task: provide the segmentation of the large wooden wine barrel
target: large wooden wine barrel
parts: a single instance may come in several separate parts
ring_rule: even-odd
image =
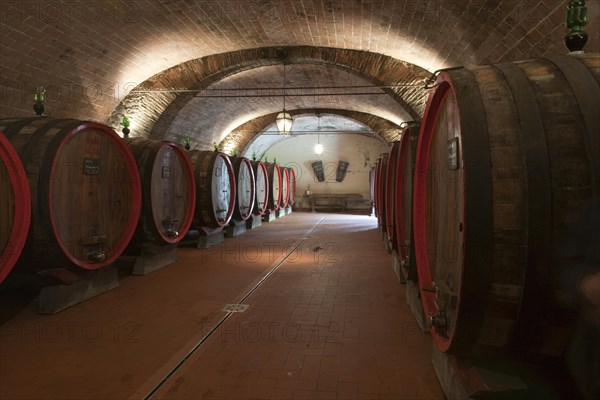
[[[142,211],[138,229],[139,234],[137,240],[162,245],[178,243],[185,236],[192,222],[196,203],[196,194],[194,174],[189,158],[183,147],[174,143],[160,141],[143,138],[131,138],[125,140],[134,155],[142,181]]]
[[[380,207],[379,200],[379,183],[380,173],[382,158],[377,158],[376,164],[374,168],[373,183],[373,205],[375,217],[377,218],[379,224],[380,217],[379,216],[380,211],[379,208]]]
[[[375,179],[377,167],[372,167],[370,171],[369,177],[370,199],[370,203],[372,212],[376,217],[377,215],[375,203]]]
[[[440,74],[428,100],[418,143],[414,189],[414,230],[418,275],[425,313],[431,316],[434,339],[440,350],[466,354],[477,344],[498,348],[515,347],[539,354],[545,340],[558,331],[551,328],[558,318],[546,308],[553,297],[551,279],[558,273],[559,265],[554,264],[557,247],[573,226],[581,208],[600,193],[600,121],[598,105],[600,101],[600,59],[598,53],[576,56],[553,56],[517,62],[451,70]]]
[[[233,215],[236,197],[235,177],[232,165],[228,156],[221,152],[196,150],[190,153],[190,159],[192,163],[196,180],[196,207],[194,217],[192,224],[193,227],[215,229],[223,227],[227,225]]]
[[[396,177],[398,157],[400,148],[400,142],[397,141],[392,143],[392,144],[388,158],[387,169],[385,173],[385,178],[383,195],[385,196],[384,212],[385,216],[385,230],[387,234],[387,248],[391,251],[398,251],[398,246],[395,225],[395,211],[396,199],[400,194],[396,186]]]
[[[394,227],[395,231],[393,237],[396,241],[398,256],[400,263],[400,270],[405,280],[417,281],[417,271],[414,248],[413,227],[412,219],[413,201],[413,188],[414,168],[418,134],[419,134],[419,125],[406,127],[402,134],[399,144],[399,150],[397,155],[394,186],[396,194],[394,200]]]
[[[245,221],[251,217],[255,201],[255,179],[252,165],[250,160],[244,157],[236,157],[232,159],[232,164],[236,180],[236,201],[232,218],[239,221]]]
[[[4,133],[0,131],[0,251],[0,283],[2,283],[17,261],[24,247],[29,229],[31,214],[31,205],[29,185],[25,171],[19,157]]]
[[[381,216],[380,218],[381,210],[381,206],[379,196],[379,180],[381,177],[381,171],[383,160],[380,156],[375,164],[375,180],[373,186],[373,197],[375,200],[374,206],[375,210],[375,217],[377,217],[377,225],[381,228]]]
[[[87,269],[98,269],[114,262],[127,246],[134,233],[139,219],[142,195],[139,175],[134,158],[126,144],[111,128],[97,123],[65,119],[38,118],[20,119],[0,119],[0,127],[16,150],[27,172],[31,194],[32,210],[31,226],[26,246],[22,256],[25,263],[44,269],[72,266]]]
[[[385,211],[386,197],[386,183],[385,185],[388,161],[388,154],[384,154],[379,160],[378,165],[376,185],[377,198],[378,208],[377,206],[378,214],[378,221],[380,232],[385,238],[386,226],[386,215]]]
[[[270,163],[265,163],[268,172],[269,188],[269,197],[267,209],[274,211],[279,210],[282,196],[281,190],[282,188],[282,175],[280,167],[276,164]]]
[[[281,174],[282,178],[281,197],[280,204],[280,208],[285,208],[289,205],[290,186],[290,178],[288,169],[284,167],[280,167]]]
[[[287,167],[288,174],[289,178],[289,197],[288,204],[291,206],[295,205],[296,198],[296,194],[297,186],[295,170],[291,167]]]
[[[254,215],[262,216],[267,209],[268,205],[269,197],[269,182],[268,171],[266,166],[263,162],[259,161],[253,161],[252,166],[255,179],[255,202],[253,210]]]

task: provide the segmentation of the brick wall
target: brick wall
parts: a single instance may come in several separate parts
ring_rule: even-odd
[[[211,72],[213,83],[240,68],[250,68],[277,57],[250,57],[252,49],[305,46],[310,49],[337,48],[326,52],[336,57],[327,61],[337,66],[359,66],[357,70],[382,82],[394,81],[396,72],[384,63],[373,62],[373,57],[388,57],[417,71],[422,68],[430,70],[446,65],[490,63],[515,60],[552,53],[566,53],[563,43],[566,1],[466,0],[404,1],[380,0],[362,1],[340,0],[316,1],[276,0],[127,0],[1,0],[0,5],[0,117],[32,115],[33,94],[37,85],[48,87],[47,114],[56,117],[76,117],[114,123],[120,103],[131,89],[141,84],[156,83],[170,71],[190,77],[188,87],[196,85],[211,75],[197,76],[197,68]],[[176,96],[129,97],[124,104],[135,109],[148,108],[148,121],[142,121],[142,133],[149,134],[157,118],[155,114],[168,110]],[[597,1],[588,1],[590,22],[586,28],[590,36],[586,51],[600,51],[600,7]],[[418,113],[420,100],[402,97]],[[178,83],[167,79],[160,84]]]
[[[191,136],[193,147],[201,149],[211,149],[213,141],[219,143],[231,130],[241,123],[268,114],[281,112],[283,105],[283,73],[284,65],[261,66],[226,77],[206,90],[199,91],[185,103],[172,106],[159,119],[152,132],[152,137],[180,141],[183,136]],[[380,116],[397,124],[414,118],[399,103],[386,94],[384,90],[373,87],[371,82],[333,65],[321,64],[291,64],[286,66],[286,109],[290,111],[319,108],[356,111]],[[332,88],[341,85],[354,87],[341,90]],[[312,90],[317,84],[324,89]],[[252,88],[264,88],[259,91]]]

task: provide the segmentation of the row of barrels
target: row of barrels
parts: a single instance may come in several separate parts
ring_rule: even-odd
[[[400,140],[392,145],[390,152],[379,159],[376,164],[374,205],[382,235],[390,252],[396,252],[404,278],[417,282],[425,315],[429,322],[435,343],[441,351],[465,355],[478,351],[509,351],[534,357],[562,354],[568,339],[564,333],[572,323],[573,305],[563,300],[569,283],[559,280],[574,263],[600,266],[592,229],[580,227],[584,210],[600,212],[600,58],[597,53],[546,57],[516,62],[445,70],[438,75],[429,97],[421,125],[405,128]]]
[[[232,159],[223,153],[210,151],[187,151],[177,144],[141,138],[122,139],[110,128],[101,124],[68,119],[36,118],[0,119],[0,284],[19,260],[40,269],[71,267],[90,270],[102,268],[114,262],[129,247],[149,243],[157,247],[179,243],[190,229],[208,228],[212,229],[225,228],[232,220],[246,221],[253,215],[260,216],[269,210],[275,210],[295,203],[295,174],[293,169],[238,157]]]

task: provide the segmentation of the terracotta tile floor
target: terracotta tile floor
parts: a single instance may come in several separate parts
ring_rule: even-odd
[[[4,300],[0,309],[4,314],[0,334],[0,399],[109,399],[144,398],[155,389],[153,399],[441,399],[443,395],[432,367],[430,337],[419,331],[405,302],[404,288],[396,279],[391,268],[391,260],[378,236],[375,218],[329,214],[294,213],[209,250],[181,248],[177,263],[144,277],[125,276],[117,289],[54,316],[36,315],[34,301],[16,311],[14,302]],[[225,304],[240,302],[268,272],[279,265],[278,269],[242,302],[250,307],[243,313],[226,313],[221,310]],[[204,338],[203,344],[174,371],[199,341]],[[172,372],[162,385],[156,386]]]

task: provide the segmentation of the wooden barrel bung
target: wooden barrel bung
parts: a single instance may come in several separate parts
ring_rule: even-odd
[[[197,227],[203,227],[212,229],[221,228],[228,224],[233,214],[235,204],[236,194],[235,178],[233,168],[228,156],[223,153],[212,151],[199,151],[197,150],[190,153],[190,157],[194,170],[196,181],[196,200],[197,202],[192,226]]]
[[[255,215],[262,216],[265,212],[267,210],[269,198],[269,182],[268,171],[266,166],[263,162],[259,161],[252,161],[252,166],[255,179],[255,203],[253,209],[253,214]]]
[[[430,316],[435,343],[443,351],[468,354],[476,344],[498,348],[514,347],[536,354],[560,330],[552,329],[552,323],[559,323],[547,306],[552,293],[550,280],[559,270],[553,263],[559,242],[574,225],[580,209],[600,193],[600,150],[598,106],[600,99],[598,77],[600,58],[597,53],[576,56],[557,56],[443,72],[437,79],[435,91],[429,96],[418,143],[414,189],[414,233],[419,282],[425,313]],[[561,353],[560,345],[555,345],[554,351]]]
[[[418,134],[419,134],[419,125],[406,127],[402,134],[399,144],[399,150],[397,156],[395,177],[395,181],[394,185],[396,194],[394,200],[394,237],[397,244],[398,257],[400,261],[400,269],[404,279],[408,280],[417,281],[417,270],[414,249],[414,244],[412,216],[413,202],[413,189],[414,167]]]
[[[13,118],[0,120],[0,126],[18,154],[27,172],[31,194],[32,210],[31,228],[23,256],[25,262],[37,268],[76,267],[86,269],[99,269],[114,262],[128,245],[134,233],[140,216],[141,200],[141,190],[140,177],[132,154],[121,138],[110,127],[92,122],[46,118],[28,119]]]
[[[192,222],[196,203],[196,194],[194,174],[187,152],[178,144],[142,138],[130,138],[125,140],[134,155],[142,181],[142,211],[138,228],[139,236],[138,240],[142,242],[151,242],[158,245],[174,244],[184,238]]]
[[[16,152],[4,134],[0,131],[0,222],[0,269],[0,283],[2,283],[16,263],[25,245],[30,224],[31,210],[30,190],[25,170]]]
[[[270,163],[265,163],[268,172],[269,188],[269,192],[270,194],[267,208],[273,211],[279,210],[281,204],[282,192],[282,179],[283,179],[280,167],[276,164]]]
[[[240,221],[245,221],[249,219],[252,213],[255,202],[256,192],[255,193],[256,187],[255,178],[252,165],[250,160],[244,157],[234,157],[232,163],[236,181],[236,191],[237,195],[233,215],[233,219]]]
[[[287,207],[289,203],[290,187],[290,178],[288,169],[284,167],[283,167],[281,168],[280,168],[282,176],[281,200],[280,204],[280,208],[285,208]]]
[[[289,186],[289,200],[288,202],[291,206],[295,205],[296,197],[297,184],[295,171],[293,167],[287,167],[290,185]]]

